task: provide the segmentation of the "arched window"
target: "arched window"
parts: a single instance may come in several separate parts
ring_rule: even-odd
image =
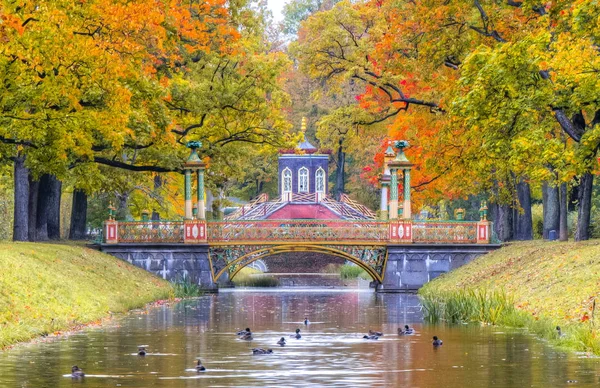
[[[303,167],[299,169],[298,182],[298,192],[301,193],[305,192],[303,193],[309,192],[309,171],[307,168]]]
[[[285,168],[282,172],[282,194],[285,193],[291,193],[292,191],[292,173],[290,169],[289,168]]]
[[[315,191],[318,193],[325,193],[325,171],[321,168],[320,168],[316,171],[315,176]]]

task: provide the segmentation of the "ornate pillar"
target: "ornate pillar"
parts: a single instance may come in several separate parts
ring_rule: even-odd
[[[384,154],[384,160],[383,173],[380,179],[381,187],[380,216],[381,220],[389,220],[388,203],[388,191],[390,186],[391,178],[391,172],[389,166],[389,162],[392,161],[395,156],[395,152],[394,152],[390,141],[386,150]]]
[[[398,218],[398,183],[397,168],[390,168],[391,175],[390,184],[390,191],[389,214],[389,219],[394,220]]]
[[[185,164],[186,192],[185,196],[186,204],[186,218],[184,221],[184,243],[189,244],[195,244],[206,243],[207,239],[207,227],[205,219],[204,192],[204,173],[205,165],[199,157],[196,150],[202,146],[202,142],[196,141],[190,142],[186,145],[192,150]],[[192,172],[196,172],[197,186],[196,202],[193,207],[193,214],[192,211],[192,197],[191,186]]]
[[[411,168],[409,167],[404,169],[404,180],[403,184],[404,188],[404,196],[403,215],[402,219],[411,219],[411,210],[410,187],[410,172]]]
[[[193,218],[192,209],[192,203],[191,196],[192,198],[191,175],[191,170],[186,168],[184,171],[184,177],[185,175],[184,181],[185,191],[184,196],[185,194],[185,206],[184,204],[185,213],[184,218],[189,220]]]
[[[197,171],[197,203],[198,213],[197,217],[201,220],[205,220],[206,219],[204,191],[204,168],[199,168]]]

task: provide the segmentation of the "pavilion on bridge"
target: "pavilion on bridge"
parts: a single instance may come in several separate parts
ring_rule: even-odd
[[[319,153],[317,148],[307,140],[303,140],[293,152],[284,152],[280,154],[278,161],[278,187],[279,197],[271,201],[266,194],[262,194],[249,204],[244,205],[224,218],[228,220],[261,220],[290,219],[316,219],[373,220],[377,217],[374,212],[343,194],[339,201],[329,196],[328,184],[329,172],[329,153]],[[306,128],[306,119],[303,117],[301,130],[304,134]]]

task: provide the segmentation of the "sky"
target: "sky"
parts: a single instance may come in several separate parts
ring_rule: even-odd
[[[274,20],[278,21],[282,21],[282,16],[281,12],[285,3],[288,1],[286,0],[268,0],[268,6],[269,8],[273,13]]]

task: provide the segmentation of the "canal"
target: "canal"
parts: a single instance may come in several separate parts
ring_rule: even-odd
[[[254,387],[326,386],[331,387],[395,387],[527,387],[598,386],[600,382],[600,359],[564,352],[550,347],[525,332],[491,327],[467,326],[449,327],[423,325],[418,298],[414,295],[376,294],[370,291],[273,289],[262,291],[230,291],[129,314],[101,328],[90,329],[52,342],[27,344],[0,354],[0,387]],[[87,375],[81,382],[68,377],[72,365],[79,365]],[[239,340],[234,332],[249,326],[255,334],[252,341]],[[418,334],[401,338],[396,334],[397,328],[406,324],[413,326]],[[368,329],[384,332],[379,340],[362,340]],[[195,357],[200,357],[208,371],[199,373],[193,369]],[[273,348],[273,355],[253,355],[251,348]],[[431,344],[432,335],[438,335],[445,343],[436,350]],[[136,355],[137,345],[147,345],[149,354],[144,357]],[[289,338],[296,328],[301,328],[302,339]],[[276,343],[283,335],[288,345],[279,348]],[[307,325],[302,322],[305,316],[312,322]]]

